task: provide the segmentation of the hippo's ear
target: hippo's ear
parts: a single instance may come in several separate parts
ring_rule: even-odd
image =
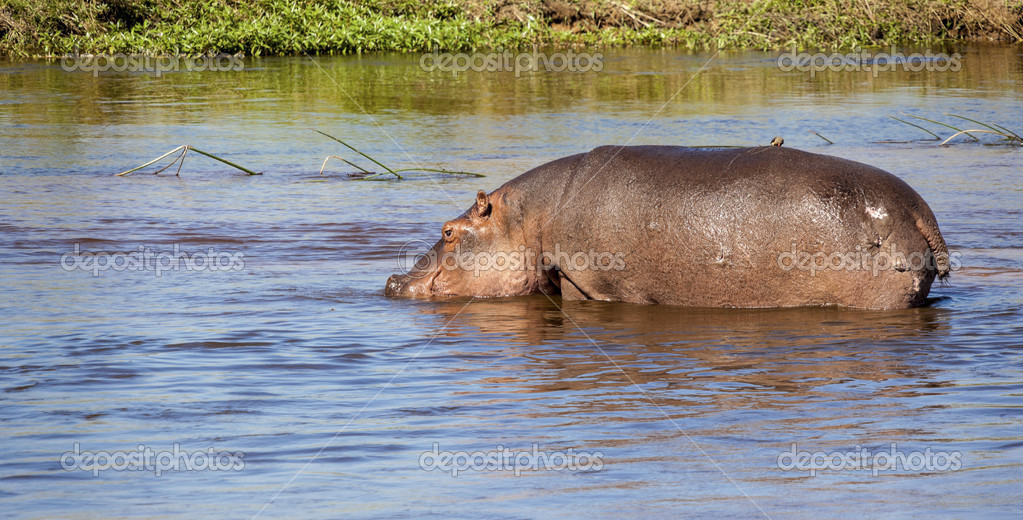
[[[480,190],[477,195],[476,204],[472,212],[474,216],[485,219],[489,217],[491,212],[492,207],[488,196],[484,190]]]

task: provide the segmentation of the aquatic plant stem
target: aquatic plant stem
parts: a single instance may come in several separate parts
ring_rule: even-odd
[[[120,173],[116,174],[116,176],[124,176],[133,172],[137,171],[155,163],[164,158],[184,148],[186,146],[182,145],[166,153],[155,159],[137,167]]]
[[[310,129],[333,140],[343,145],[358,154],[368,159],[386,170],[400,179],[405,178],[400,175],[372,157],[362,152],[345,142],[335,137],[315,129]]]
[[[825,137],[819,133],[815,131],[809,131],[809,133],[811,133],[822,139],[828,143],[829,145],[833,145],[834,143],[829,139]]]
[[[322,175],[326,165],[329,159],[333,158],[337,159],[358,169],[364,173],[371,174],[372,172],[358,165],[339,156],[335,155],[332,155],[325,158],[318,174]]]
[[[940,144],[942,146],[946,145],[950,141],[961,134],[965,134],[970,135],[966,132],[972,132],[989,133],[993,134],[1000,135],[1014,141],[1019,141],[1018,137],[1015,138],[1006,134],[1001,132],[988,130],[978,129],[973,129],[969,130],[964,130],[957,133],[951,136]],[[1023,141],[1020,141],[1022,145]]]
[[[998,133],[1008,134],[1012,137],[1007,136],[1007,138],[1015,137],[1019,140],[1020,136],[1009,130],[996,124],[987,124],[980,121],[963,116],[955,114],[949,113],[945,113],[945,115],[962,119],[976,123],[995,131]]]
[[[933,136],[935,138],[932,140],[941,140],[940,136],[922,126],[901,119],[894,116],[889,115],[887,116],[895,120],[903,123],[917,128]]]
[[[908,117],[912,117],[918,119],[936,124],[952,129],[958,132],[962,132],[975,140],[979,140],[974,136],[963,130],[948,124],[917,116],[900,112],[900,114]]]
[[[116,176],[124,176],[153,164],[166,157],[180,151],[182,152],[176,159],[166,166],[153,173],[158,174],[172,166],[178,162],[178,167],[176,175],[180,177],[180,170],[187,152],[191,150],[221,162],[252,175],[262,175],[261,173],[253,171],[234,163],[189,145],[181,145],[155,159],[144,164],[126,171],[116,174]]]
[[[262,175],[262,173],[256,172],[219,157],[191,146],[185,145],[190,149],[196,152],[216,160],[252,175]]]

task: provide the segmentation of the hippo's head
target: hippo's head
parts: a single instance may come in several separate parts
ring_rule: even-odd
[[[467,296],[486,297],[510,296],[534,293],[550,283],[536,264],[536,258],[526,241],[521,218],[521,209],[506,196],[497,191],[491,196],[480,190],[474,205],[463,215],[444,224],[441,229],[441,239],[428,251],[417,258],[414,266],[408,273],[392,275],[387,281],[385,295],[395,297]]]

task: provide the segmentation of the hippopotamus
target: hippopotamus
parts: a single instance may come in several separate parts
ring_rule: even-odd
[[[948,251],[932,211],[920,195],[905,182],[883,170],[859,162],[777,146],[711,149],[670,146],[605,146],[550,162],[517,176],[489,194],[480,190],[468,211],[442,225],[440,241],[419,257],[411,271],[389,277],[384,294],[394,297],[504,297],[541,293],[567,300],[598,300],[699,307],[766,307],[833,306],[876,309],[906,308],[924,305],[934,279],[945,280],[951,271]]]

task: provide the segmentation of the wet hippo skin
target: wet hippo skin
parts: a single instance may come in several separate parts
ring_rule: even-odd
[[[840,306],[883,309],[924,305],[933,280],[949,276],[949,254],[931,209],[909,185],[883,170],[853,161],[776,146],[740,149],[703,149],[667,146],[603,146],[586,153],[555,160],[520,175],[489,194],[481,191],[469,211],[441,226],[441,238],[410,272],[390,277],[384,292],[394,297],[511,296],[542,292],[573,300],[586,299],[708,307]]]

